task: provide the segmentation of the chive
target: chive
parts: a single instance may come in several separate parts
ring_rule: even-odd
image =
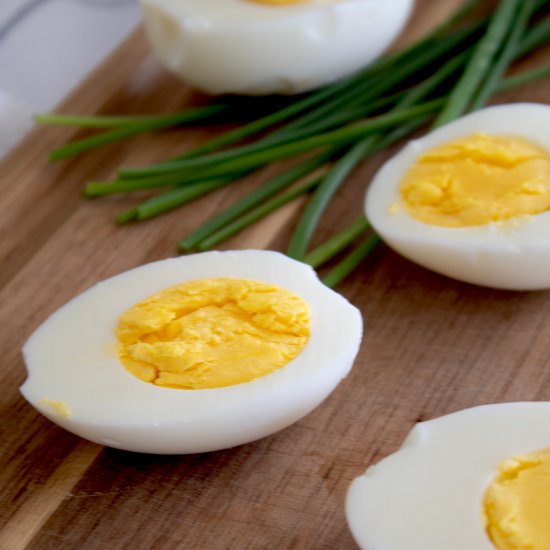
[[[359,245],[349,254],[334,268],[322,280],[325,285],[331,288],[335,286],[351,273],[367,256],[372,251],[381,243],[381,239],[377,235],[373,235],[367,240]]]
[[[497,88],[502,76],[515,57],[519,44],[524,34],[528,21],[534,10],[535,6],[532,0],[525,0],[519,6],[516,15],[516,20],[508,37],[503,46],[502,50],[490,67],[487,75],[482,85],[473,98],[470,110],[474,111],[484,106]]]
[[[506,91],[526,84],[539,79],[550,76],[550,64],[542,67],[519,73],[508,77],[501,82],[497,91]]]
[[[174,119],[174,125],[184,122],[198,120],[211,117],[220,113],[228,109],[228,105],[218,104],[208,106],[188,109],[179,112],[166,115],[143,115],[121,116],[89,116],[51,113],[41,114],[37,114],[33,117],[36,123],[48,125],[77,126],[83,128],[93,128],[97,129],[112,128],[136,124],[154,124],[160,120]]]
[[[369,228],[369,224],[364,216],[360,216],[346,228],[329,239],[305,256],[304,262],[315,268],[319,267],[325,263],[348,246]]]
[[[465,19],[469,16],[483,4],[485,0],[471,0],[464,5],[460,7],[451,17],[442,23],[432,34],[437,37],[449,31],[464,19]]]
[[[154,117],[149,120],[127,124],[81,140],[75,141],[54,150],[50,154],[50,160],[55,161],[71,157],[102,145],[127,138],[141,133],[163,129],[183,124],[188,122],[202,120],[211,117],[213,113],[221,112],[225,107],[222,105],[213,105],[211,106],[186,111],[176,114]]]
[[[471,54],[471,50],[468,49],[446,62],[437,72],[408,91],[400,100],[394,108],[400,108],[412,106],[425,98],[435,90],[440,85],[462,68]]]
[[[92,198],[117,193],[138,191],[172,186],[185,183],[187,178],[175,178],[170,175],[166,176],[126,180],[122,179],[112,181],[98,182],[90,182],[84,187],[83,195],[88,198]]]
[[[210,235],[220,230],[223,226],[239,217],[262,202],[315,170],[329,160],[335,151],[331,150],[326,153],[307,160],[304,162],[277,176],[250,194],[210,219],[192,233],[180,241],[179,248],[182,251],[190,251]]]
[[[197,249],[201,251],[208,250],[254,223],[258,221],[282,206],[294,200],[314,188],[318,186],[322,179],[319,177],[303,184],[275,198],[252,210],[243,216],[230,223],[198,244]]]
[[[530,28],[523,39],[522,43],[519,48],[517,54],[517,58],[547,43],[550,39],[550,17],[547,17]]]
[[[116,221],[117,225],[123,225],[137,219],[137,209],[135,208],[131,208],[121,213],[116,217]]]
[[[375,137],[370,137],[355,144],[335,165],[323,179],[305,210],[291,239],[287,252],[290,257],[301,260],[305,257],[307,246],[321,216],[332,197],[347,176],[373,147],[375,141]]]
[[[95,116],[75,115],[48,113],[34,115],[35,123],[47,125],[74,126],[84,128],[102,129],[107,128],[111,128],[142,122],[145,117],[139,116]]]
[[[472,56],[463,74],[449,96],[447,102],[436,119],[433,127],[439,127],[459,117],[465,112],[472,97],[476,91],[496,52],[501,45],[512,24],[519,0],[502,0],[496,9],[485,34],[476,47]]]
[[[231,183],[232,179],[224,177],[203,181],[189,186],[176,188],[154,197],[142,203],[134,208],[135,212],[135,219],[139,221],[149,219],[169,210],[183,205]]]
[[[214,164],[228,163],[232,161],[238,160],[246,156],[264,152],[270,150],[274,144],[266,144],[262,140],[254,143],[208,155],[195,157],[194,155],[190,157],[168,161],[142,168],[124,169],[118,171],[118,177],[125,179],[137,179],[154,175],[185,171],[185,169],[196,169],[204,167],[210,167]],[[279,141],[276,145],[284,145],[308,136],[305,132],[291,138],[287,137]]]
[[[396,94],[378,99],[368,103],[368,105],[361,105],[339,110],[321,119],[314,123],[309,124],[306,128],[297,128],[293,133],[290,128],[288,133],[280,134],[274,132],[268,136],[268,138],[262,141],[271,145],[277,142],[281,136],[288,135],[289,138],[297,139],[301,137],[307,137],[318,134],[324,131],[335,129],[358,120],[367,116],[383,114],[385,109],[393,107],[403,96],[405,92],[400,92]],[[272,137],[278,139],[271,139]]]
[[[191,185],[204,180],[204,178],[189,178],[189,176],[167,174],[165,175],[146,178],[126,179],[119,179],[111,181],[99,182],[89,182],[83,191],[83,195],[88,198],[93,198],[116,193],[141,191],[165,187],[169,187]],[[225,174],[228,180],[234,181],[245,174],[243,172]]]

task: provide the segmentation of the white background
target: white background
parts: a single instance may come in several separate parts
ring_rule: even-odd
[[[133,29],[139,23],[140,11],[138,0],[0,0],[0,157],[32,127],[32,113],[52,110],[87,73],[114,49]]]

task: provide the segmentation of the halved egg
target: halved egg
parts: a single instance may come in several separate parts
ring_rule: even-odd
[[[204,452],[230,447],[261,438],[289,426],[320,404],[349,372],[359,348],[363,325],[359,311],[340,295],[324,286],[311,268],[273,251],[243,251],[211,252],[164,260],[139,267],[97,284],[59,309],[36,330],[22,349],[29,376],[20,391],[38,411],[62,427],[91,441],[125,450],[167,454]]]
[[[168,69],[199,89],[214,94],[229,93],[246,94],[297,93],[316,88],[350,74],[367,65],[385,51],[401,31],[412,8],[413,0],[394,0],[390,3],[379,0],[141,0],[145,27],[153,50]]]
[[[550,402],[519,402],[479,406],[417,424],[406,439],[401,449],[369,468],[352,482],[347,494],[346,513],[349,526],[358,545],[365,550],[509,550],[520,549],[545,550],[550,547],[550,523],[547,518],[550,502]]]
[[[550,288],[550,136],[550,105],[519,103],[488,107],[463,117],[411,142],[381,168],[374,178],[366,194],[365,209],[368,219],[384,241],[395,250],[412,261],[442,274],[464,281],[490,287],[515,290],[529,290]]]

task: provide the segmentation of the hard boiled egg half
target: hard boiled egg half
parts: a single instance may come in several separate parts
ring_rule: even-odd
[[[353,481],[347,495],[346,512],[349,525],[356,541],[363,550],[547,550],[550,546],[550,402],[520,402],[480,406],[417,424],[407,438],[400,450],[379,462]]]
[[[274,251],[244,251],[210,252],[160,261],[128,271],[98,284],[60,308],[35,331],[22,349],[29,376],[21,389],[25,398],[41,413],[65,429],[94,442],[121,449],[140,452],[173,454],[212,451],[249,442],[281,430],[310,412],[325,399],[351,369],[362,336],[362,319],[358,310],[338,294],[324,286],[311,268]]]
[[[367,193],[365,205],[367,218],[386,243],[407,258],[437,272],[463,281],[491,287],[516,290],[550,289],[550,105],[519,103],[489,107],[465,116],[410,143],[382,167],[373,180]]]
[[[199,89],[214,94],[228,93],[247,94],[296,93],[316,88],[350,74],[367,65],[386,50],[402,29],[412,8],[414,0],[260,0],[141,0],[145,27],[153,50],[168,69]]]

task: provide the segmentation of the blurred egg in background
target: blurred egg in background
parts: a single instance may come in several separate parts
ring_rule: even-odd
[[[151,45],[159,58],[169,70],[197,88],[211,94],[229,93],[258,95],[275,93],[292,94],[314,89],[351,74],[370,63],[384,52],[397,37],[407,20],[414,4],[413,0],[302,0],[142,0],[144,23]]]

